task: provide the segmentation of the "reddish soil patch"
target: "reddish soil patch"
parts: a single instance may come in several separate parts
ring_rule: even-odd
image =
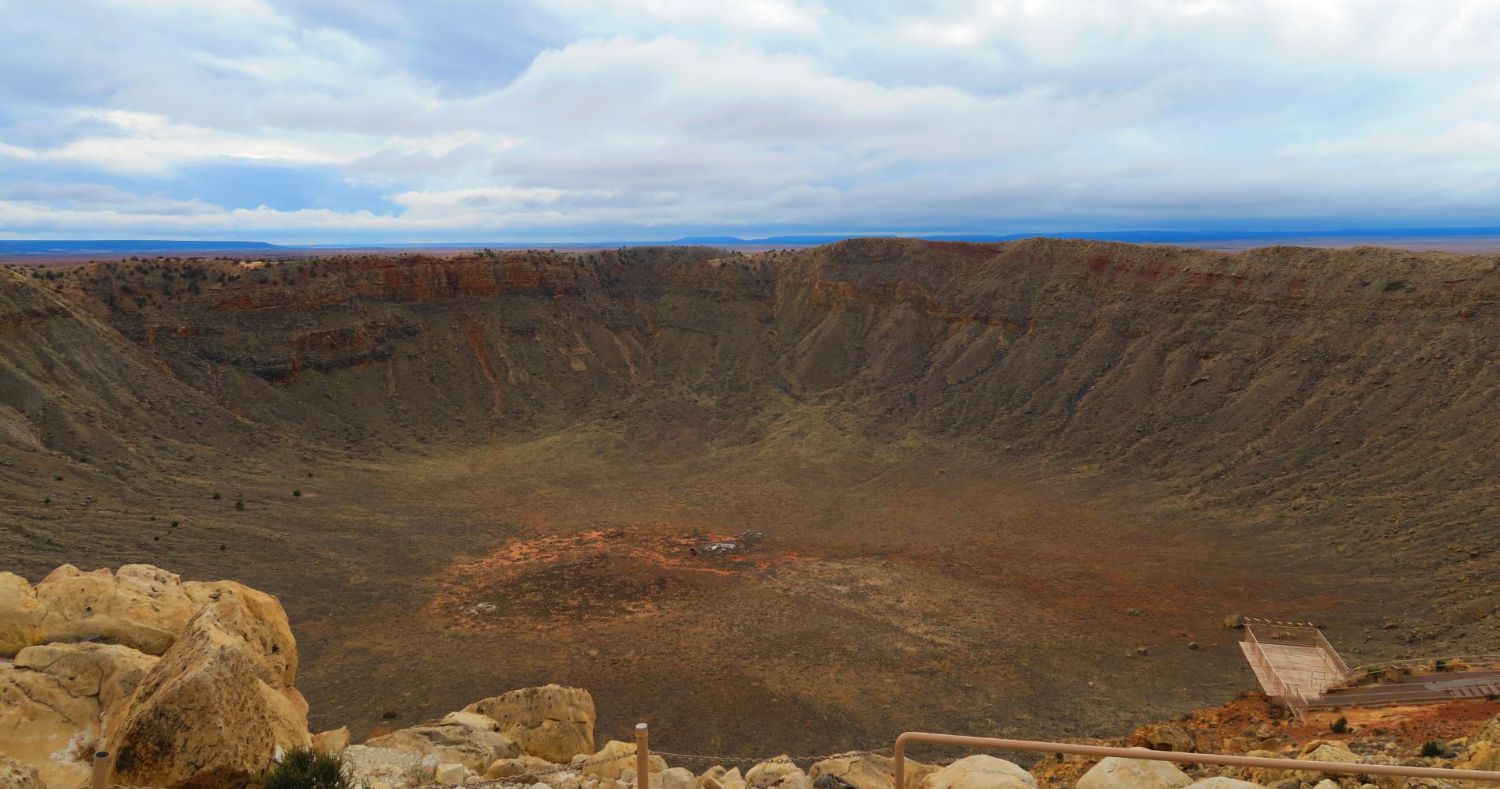
[[[694,601],[735,584],[738,575],[799,557],[796,553],[767,544],[757,535],[729,535],[648,525],[630,529],[595,530],[567,536],[547,536],[513,542],[479,560],[453,565],[429,607],[433,616],[473,630],[546,630],[607,620],[616,623],[660,612],[663,607]]]

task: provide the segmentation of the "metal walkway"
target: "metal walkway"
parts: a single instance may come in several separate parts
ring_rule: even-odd
[[[1325,693],[1331,688],[1343,682],[1349,673],[1349,667],[1313,623],[1282,622],[1270,620],[1247,619],[1244,626],[1246,639],[1239,644],[1266,694],[1286,705],[1300,718],[1312,706],[1330,706],[1322,703]]]
[[[1442,702],[1462,698],[1500,698],[1500,670],[1490,667],[1500,665],[1500,656],[1491,655],[1465,659],[1398,661],[1378,666],[1350,669],[1314,624],[1247,618],[1241,648],[1265,694],[1289,707],[1300,719],[1311,709],[1326,709],[1344,706],[1380,706]],[[1416,674],[1397,671],[1395,678],[1377,679],[1384,667],[1401,668],[1405,665],[1418,670]],[[1450,669],[1458,664],[1465,667],[1455,671]]]

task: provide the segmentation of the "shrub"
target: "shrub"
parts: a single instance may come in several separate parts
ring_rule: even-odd
[[[1427,758],[1442,757],[1446,750],[1442,744],[1434,740],[1430,740],[1422,745],[1420,756]]]
[[[292,495],[295,497],[300,497],[302,496],[302,492],[298,489],[294,489]]]
[[[237,495],[235,503],[235,509],[242,512],[245,508],[245,502],[242,495]]]
[[[1332,732],[1341,734],[1348,732],[1348,722],[1346,717],[1341,716],[1330,724],[1330,729]]]
[[[357,785],[350,775],[341,755],[320,753],[311,748],[299,746],[289,749],[279,761],[261,774],[253,784],[260,789],[357,789]]]

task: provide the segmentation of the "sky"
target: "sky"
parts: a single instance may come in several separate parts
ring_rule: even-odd
[[[693,235],[992,233],[1133,229],[1287,229],[1498,226],[1500,211],[1500,3],[1492,0],[807,0],[0,0],[0,238],[152,238],[257,240],[288,243],[651,240]]]

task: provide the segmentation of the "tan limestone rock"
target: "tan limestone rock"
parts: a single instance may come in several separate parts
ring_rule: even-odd
[[[438,723],[415,726],[399,730],[368,740],[365,744],[370,747],[400,750],[424,756],[435,756],[440,763],[460,763],[476,774],[482,774],[497,760],[515,758],[522,754],[519,744],[504,734],[492,730],[455,723]]]
[[[1192,779],[1174,764],[1161,761],[1107,757],[1090,769],[1076,784],[1077,789],[1179,789],[1192,783]]]
[[[989,755],[980,754],[962,758],[926,776],[921,785],[921,789],[1035,789],[1037,782],[1029,772],[1012,762]]]
[[[195,789],[236,789],[268,764],[276,748],[312,744],[302,706],[287,695],[296,660],[295,643],[274,618],[266,619],[263,601],[257,597],[225,594],[199,611],[140,684],[120,721],[112,728],[106,749],[115,754],[115,777],[119,783],[170,788],[191,786]]]
[[[567,763],[574,755],[594,753],[594,729],[596,718],[592,697],[586,690],[550,684],[545,686],[520,689],[473,703],[464,708],[463,712],[480,714],[498,722],[501,731],[519,743],[526,753],[557,763]]]
[[[538,757],[524,754],[516,757],[496,760],[484,771],[485,780],[509,779],[516,776],[533,774],[554,769],[559,766]]]
[[[838,757],[823,760],[812,765],[806,774],[815,782],[822,775],[832,775],[859,789],[894,789],[893,760],[886,756],[873,755]],[[937,766],[917,762],[907,758],[905,762],[905,779],[908,786],[918,786],[927,775],[938,770]]]
[[[588,765],[581,768],[582,773],[605,781],[618,780],[626,770],[634,771],[636,760],[634,744],[615,740],[611,740],[597,752],[586,756],[574,756],[573,763]],[[668,767],[662,757],[652,753],[649,757],[650,771],[656,773],[665,771]]]
[[[320,753],[331,754],[341,754],[351,743],[351,733],[348,727],[344,726],[337,729],[325,731],[313,735],[312,742],[312,747]]]

